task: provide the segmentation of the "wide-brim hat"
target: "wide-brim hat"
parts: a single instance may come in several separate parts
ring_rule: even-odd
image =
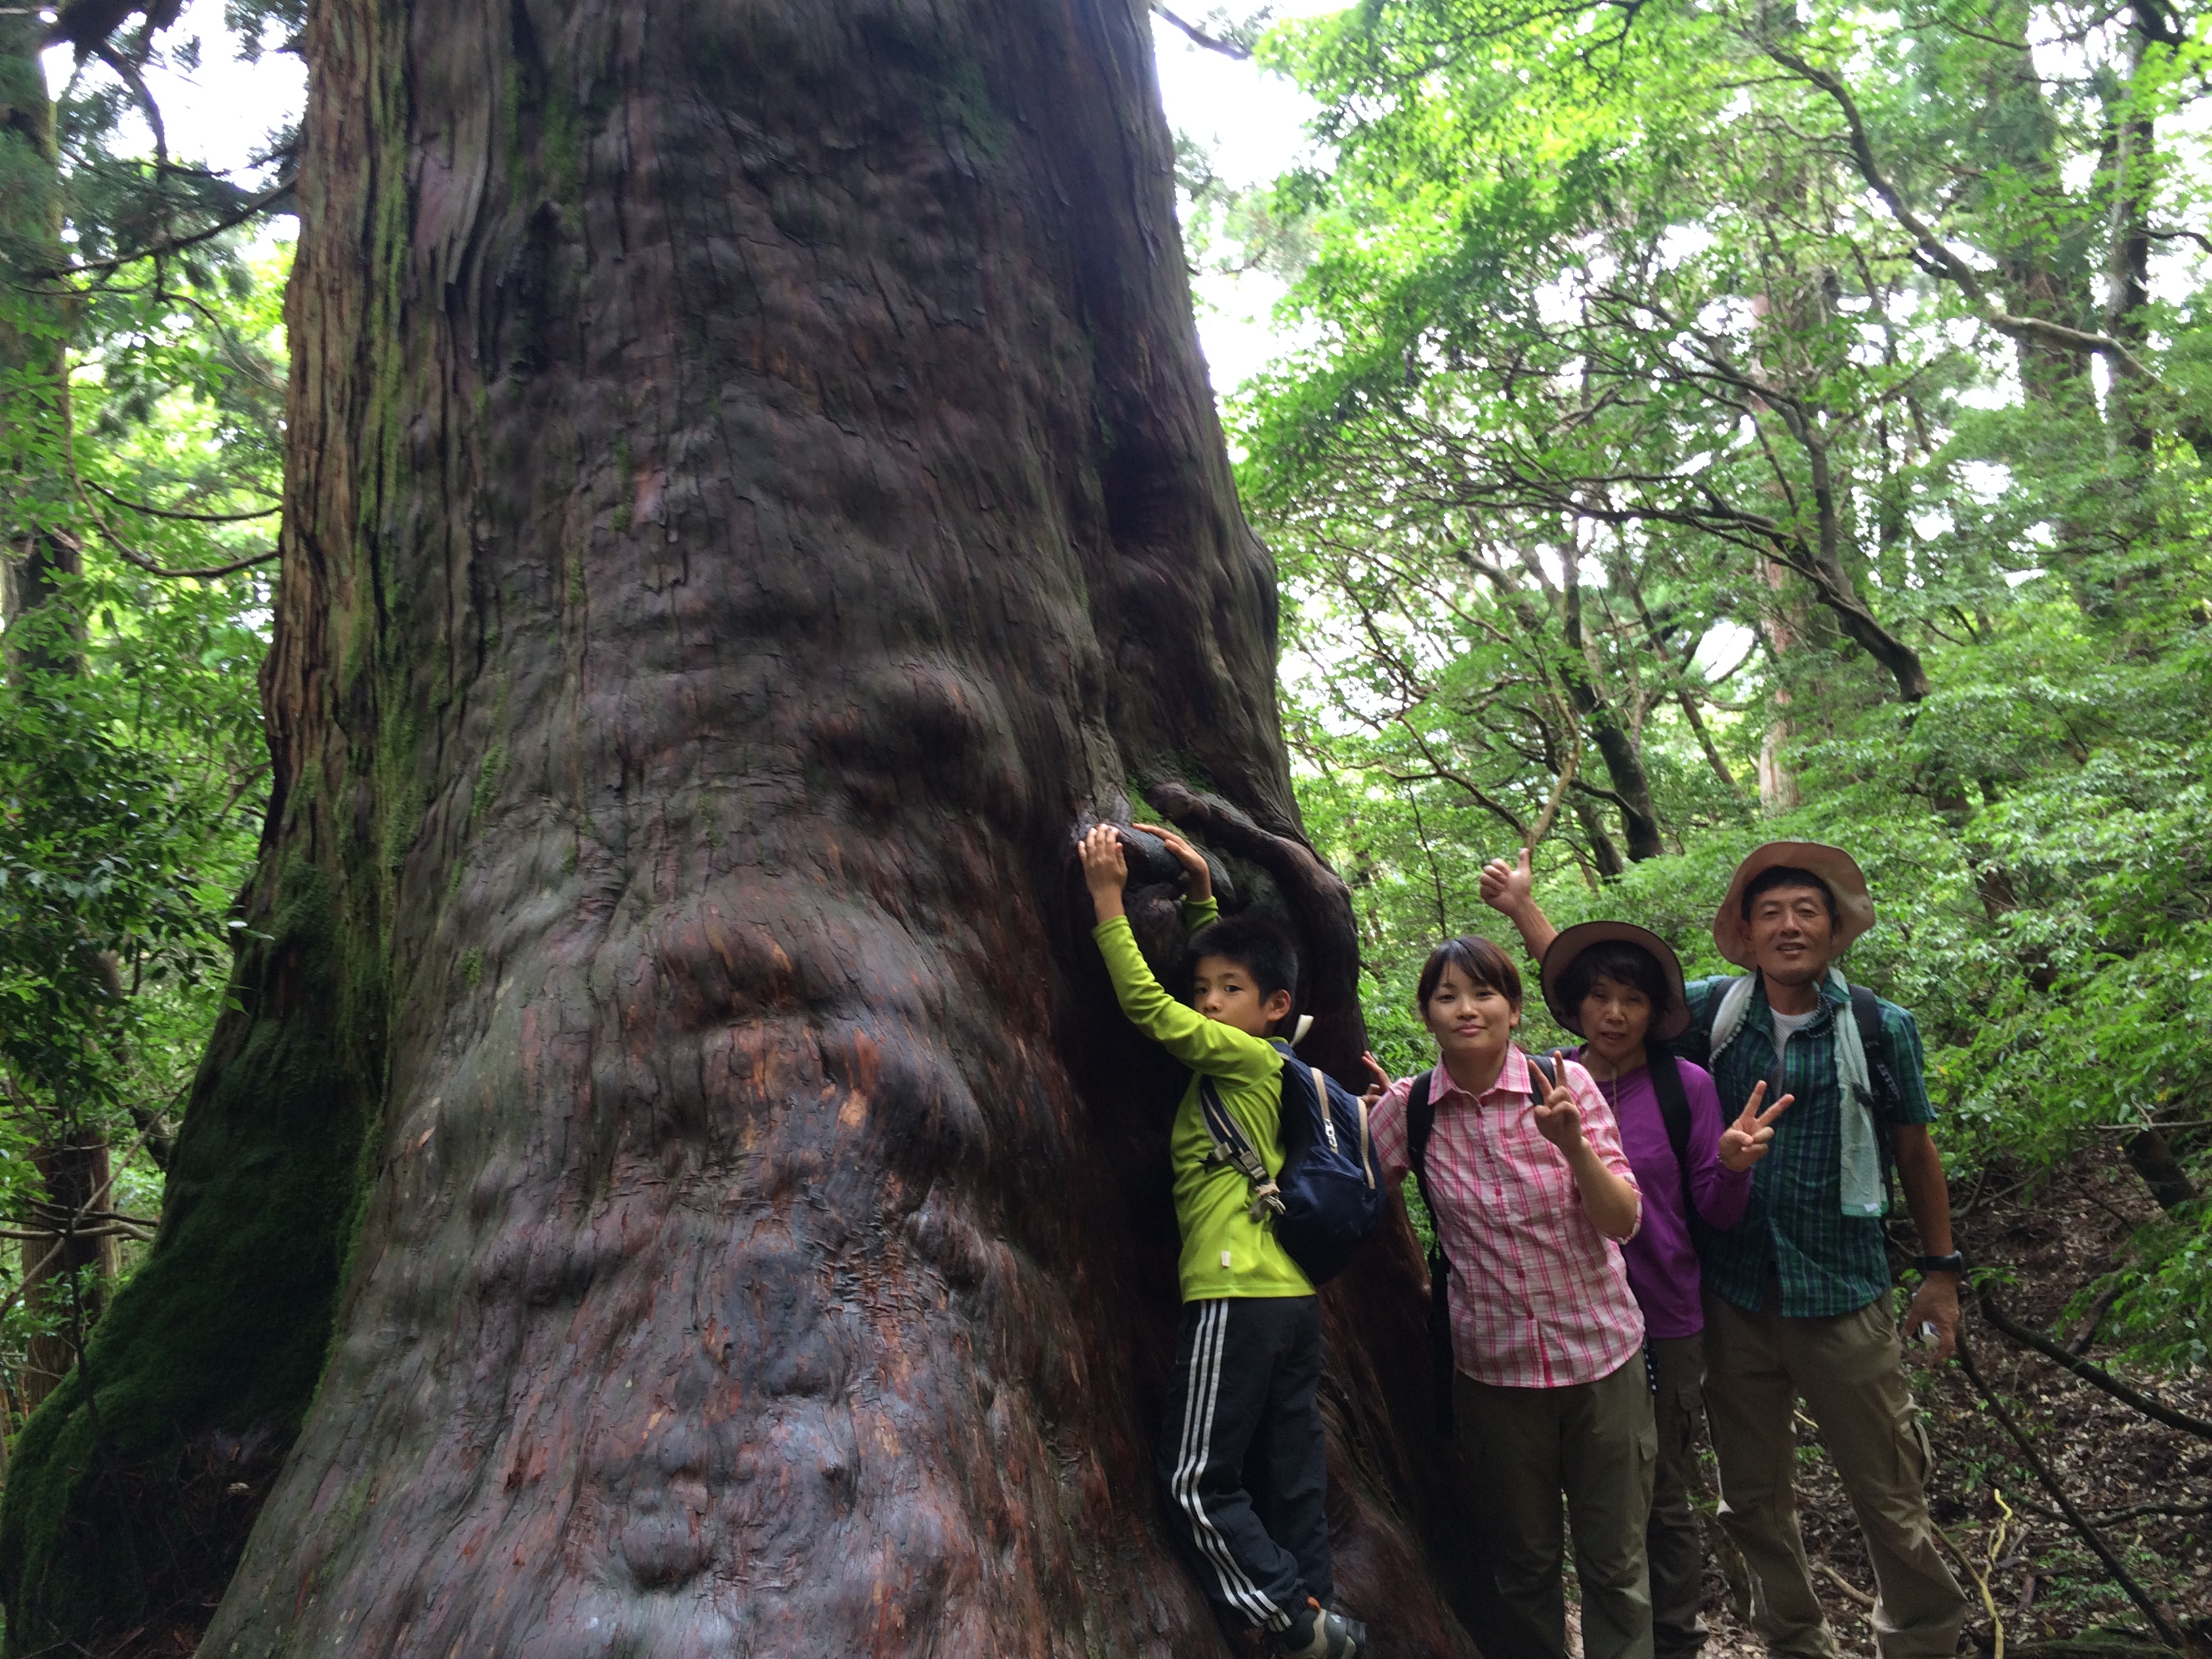
[[[1834,950],[1838,953],[1874,925],[1875,915],[1863,872],[1849,854],[1835,847],[1813,842],[1773,842],[1757,848],[1739,864],[1713,923],[1712,936],[1721,955],[1732,964],[1748,969],[1755,965],[1742,910],[1743,895],[1750,883],[1770,868],[1790,867],[1807,870],[1825,882],[1835,900]]]
[[[1564,1006],[1559,986],[1575,960],[1590,946],[1618,941],[1642,947],[1656,960],[1668,985],[1666,1005],[1654,1009],[1646,1040],[1665,1042],[1680,1034],[1690,1023],[1684,974],[1676,954],[1665,941],[1651,931],[1621,921],[1595,921],[1577,924],[1558,933],[1545,951],[1539,969],[1542,996],[1554,1021],[1576,1035],[1583,1035],[1579,1010]]]

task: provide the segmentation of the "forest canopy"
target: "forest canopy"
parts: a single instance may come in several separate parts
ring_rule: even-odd
[[[1920,1012],[1954,1167],[2053,1168],[2087,1149],[2136,1158],[2171,1196],[2198,1189],[2212,1003],[2212,876],[2204,841],[2212,635],[2207,550],[2212,396],[2204,16],[2165,7],[1522,6],[1423,0],[1278,25],[1257,50],[1316,100],[1320,164],[1241,196],[1185,182],[1202,246],[1287,263],[1277,324],[1291,349],[1228,399],[1244,494],[1293,595],[1285,679],[1308,822],[1356,885],[1373,1007],[1413,1050],[1406,990],[1430,939],[1486,921],[1476,873],[1547,823],[1536,867],[1554,917],[1632,916],[1676,941],[1693,973],[1723,969],[1705,933],[1729,867],[1755,842],[1797,836],[1850,846],[1869,869],[1885,923],[1853,953],[1851,972]],[[2112,1285],[2113,1325],[2143,1358],[2203,1364],[2212,1271],[2200,1209],[2184,1200],[2143,1234]]]

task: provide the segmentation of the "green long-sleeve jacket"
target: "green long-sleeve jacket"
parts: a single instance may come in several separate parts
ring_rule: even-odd
[[[1170,1139],[1175,1201],[1182,1240],[1179,1271],[1183,1300],[1310,1296],[1314,1287],[1274,1237],[1272,1219],[1250,1219],[1250,1183],[1233,1166],[1206,1163],[1211,1148],[1200,1106],[1200,1076],[1212,1076],[1224,1104],[1259,1152],[1271,1175],[1280,1168],[1279,1121],[1283,1058],[1267,1041],[1200,1015],[1168,995],[1145,962],[1124,915],[1101,922],[1094,931],[1125,1015],[1194,1073],[1176,1112]],[[1218,907],[1210,900],[1184,905],[1185,926],[1193,931],[1214,919]]]

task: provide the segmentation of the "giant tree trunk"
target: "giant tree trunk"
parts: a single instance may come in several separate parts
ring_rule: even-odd
[[[103,1328],[121,1332],[141,1285],[219,1251],[214,1223],[248,1213],[238,1146],[266,1146],[287,1194],[319,1193],[362,1133],[356,1232],[304,1229],[347,1263],[329,1362],[202,1650],[212,1654],[1169,1654],[1217,1650],[1212,1617],[1169,1547],[1149,1464],[1176,1308],[1164,1132],[1177,1078],[1114,1012],[1070,859],[1072,830],[1144,793],[1224,855],[1241,896],[1285,914],[1307,948],[1317,1058],[1349,1075],[1361,1045],[1349,899],[1300,836],[1273,706],[1273,577],[1238,513],[1193,334],[1143,11],[1126,0],[781,3],[325,0],[311,18],[283,594],[268,681],[276,789],[241,984],[185,1119],[162,1241]],[[1469,1575],[1427,1413],[1417,1263],[1402,1223],[1328,1297],[1332,1504],[1340,1594],[1404,1654],[1462,1652]],[[206,1390],[178,1411],[188,1433],[243,1433],[247,1407]],[[154,1376],[161,1344],[116,1338],[96,1376]],[[35,1576],[0,1532],[13,1633]],[[283,1399],[252,1420],[290,1433]]]

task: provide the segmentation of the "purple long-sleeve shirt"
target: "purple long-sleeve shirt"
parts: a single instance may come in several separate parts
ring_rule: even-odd
[[[1703,1330],[1698,1264],[1684,1201],[1684,1185],[1648,1066],[1613,1078],[1603,1060],[1596,1058],[1591,1070],[1618,1122],[1621,1140],[1643,1196],[1643,1223],[1636,1236],[1621,1246],[1631,1286],[1652,1339],[1692,1336]],[[1686,1061],[1678,1061],[1691,1115],[1689,1188],[1699,1215],[1709,1226],[1725,1232],[1739,1221],[1751,1194],[1751,1171],[1730,1172],[1719,1162],[1718,1146],[1724,1125],[1716,1088],[1707,1071]],[[1589,1066],[1594,1058],[1577,1049],[1574,1056]]]

